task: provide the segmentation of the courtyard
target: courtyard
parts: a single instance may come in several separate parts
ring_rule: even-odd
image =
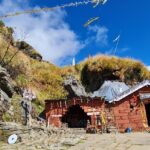
[[[150,150],[150,134],[148,133],[144,133],[144,132],[142,133],[138,133],[120,134],[87,134],[86,136],[86,140],[81,142],[75,146],[71,147],[69,150],[104,150]]]

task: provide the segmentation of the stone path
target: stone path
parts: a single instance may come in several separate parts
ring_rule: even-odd
[[[150,133],[132,133],[130,134],[104,134],[100,135],[96,134],[92,134],[86,135],[86,140],[84,141],[82,141],[77,145],[70,148],[68,149],[71,150],[150,150]]]

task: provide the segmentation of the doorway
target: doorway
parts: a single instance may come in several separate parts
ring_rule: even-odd
[[[150,125],[150,102],[149,104],[145,104],[146,113],[148,124],[149,127]]]
[[[68,127],[73,128],[85,128],[87,125],[88,120],[91,121],[90,117],[88,116],[80,106],[81,105],[72,105],[74,106],[69,107],[67,112],[66,113],[62,118],[62,122],[65,123],[69,124],[68,125]]]

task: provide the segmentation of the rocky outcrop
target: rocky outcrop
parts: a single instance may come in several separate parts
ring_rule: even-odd
[[[2,120],[3,113],[7,111],[9,109],[10,105],[10,99],[7,95],[6,93],[1,90],[0,91],[0,120]]]
[[[10,76],[6,70],[6,69],[0,66],[0,89],[6,93],[9,97],[12,97],[13,93],[13,87],[10,80]]]
[[[103,55],[98,55],[94,57],[91,57],[84,62],[80,67],[82,68],[81,73],[81,81],[82,83],[85,87],[87,92],[93,92],[99,89],[105,81],[111,80],[115,80],[119,81],[124,82],[128,85],[134,86],[136,84],[145,80],[150,80],[150,73],[149,71],[144,64],[139,61],[127,58],[123,58],[111,56]]]
[[[91,95],[89,94],[85,91],[84,85],[83,87],[82,84],[78,81],[76,80],[74,76],[67,76],[64,81],[64,86],[67,91],[68,91],[69,95],[69,97],[75,97],[73,96],[77,97],[75,96],[80,97],[87,97]]]
[[[16,47],[32,58],[40,61],[42,60],[42,56],[30,45],[24,41],[20,41],[22,42],[17,42],[13,45]]]
[[[10,105],[10,98],[12,97],[13,93],[13,87],[9,79],[9,75],[5,69],[0,66],[0,121],[2,118],[3,113],[7,111],[9,109]]]

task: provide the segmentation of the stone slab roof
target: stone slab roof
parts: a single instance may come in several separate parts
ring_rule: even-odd
[[[110,101],[125,91],[129,89],[129,88],[124,82],[114,81],[105,81],[101,87],[96,91],[92,94],[92,97],[100,97],[104,98],[105,101]]]

